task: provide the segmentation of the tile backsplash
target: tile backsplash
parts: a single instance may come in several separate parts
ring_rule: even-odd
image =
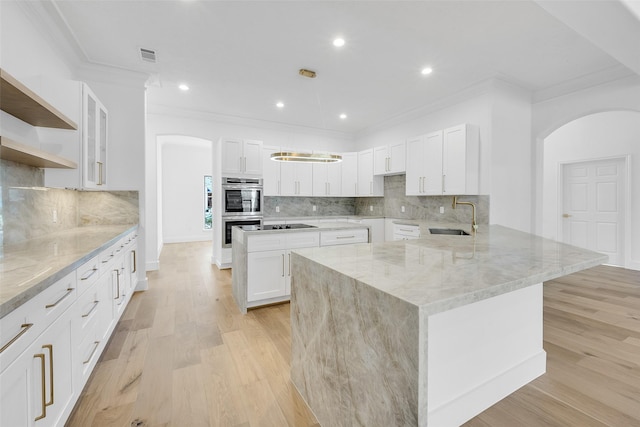
[[[459,206],[454,210],[452,206],[453,196],[405,196],[405,175],[397,175],[384,177],[384,197],[288,197],[268,196],[264,198],[265,212],[265,217],[271,218],[305,216],[347,216],[351,215],[385,217],[405,219],[417,219],[438,222],[471,223],[471,208],[467,206]],[[489,203],[490,199],[488,195],[478,195],[476,196],[460,196],[460,200],[473,202],[476,206],[477,223],[482,224],[489,224]],[[440,214],[440,207],[444,207],[444,213]],[[312,210],[315,204],[316,211]]]
[[[82,191],[44,187],[44,172],[40,169],[5,160],[0,160],[0,186],[2,195],[0,241],[5,245],[39,237],[58,231],[86,225],[133,224],[139,223],[138,191]]]
[[[459,206],[454,210],[452,206],[453,196],[405,196],[406,175],[396,175],[394,176],[386,176],[384,180],[384,197],[368,197],[355,199],[355,215],[373,215],[394,218],[424,220],[436,222],[471,223],[471,206]],[[475,195],[473,196],[459,196],[459,200],[473,202],[476,206],[477,224],[489,224],[490,195]],[[440,207],[444,207],[444,213],[440,214]],[[404,212],[401,211],[404,205]],[[373,206],[373,212],[370,211]]]

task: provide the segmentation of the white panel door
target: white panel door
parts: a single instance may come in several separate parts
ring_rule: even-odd
[[[341,196],[350,196],[352,197],[357,195],[357,187],[358,169],[357,153],[342,153],[343,160],[341,163]]]
[[[424,136],[417,136],[406,141],[406,195],[423,195],[423,184],[425,165],[424,167],[426,145]]]
[[[624,266],[624,216],[625,202],[624,198],[625,178],[625,163],[623,159],[613,159],[600,161],[565,164],[563,170],[563,193],[562,232],[563,242],[609,255],[609,264]]]

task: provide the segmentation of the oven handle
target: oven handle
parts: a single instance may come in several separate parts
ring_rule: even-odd
[[[223,222],[230,221],[240,221],[238,220],[247,221],[259,220],[261,221],[263,220],[263,216],[257,215],[259,216],[253,215],[252,216],[248,215],[244,216],[235,214],[233,215],[228,215],[222,214],[222,220]]]
[[[225,190],[262,190],[264,186],[260,185],[248,185],[238,184],[234,184],[232,185],[222,185],[222,189]]]

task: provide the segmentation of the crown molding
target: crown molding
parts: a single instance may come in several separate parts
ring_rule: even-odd
[[[71,32],[66,22],[62,17],[53,1],[48,1],[22,1],[16,2],[28,18],[35,23],[34,27],[41,31],[48,41],[52,49],[59,53],[72,70],[83,62],[88,60],[77,41]]]
[[[144,91],[146,90],[146,83],[149,78],[150,74],[126,69],[87,62],[78,66],[76,70],[78,79],[84,81],[93,81],[108,84],[114,84]]]
[[[226,123],[234,125],[266,129],[288,132],[294,132],[314,135],[344,140],[351,142],[353,141],[353,134],[349,133],[290,124],[238,116],[227,115],[204,111],[187,109],[170,106],[147,103],[147,116],[160,116],[175,117],[196,120]]]
[[[539,90],[534,92],[532,102],[537,103],[541,102],[593,87],[598,86],[617,80],[638,75],[620,63],[611,67],[592,73],[586,74],[560,84]]]

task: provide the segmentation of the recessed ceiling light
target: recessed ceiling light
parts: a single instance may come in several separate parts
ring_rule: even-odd
[[[187,84],[181,83],[183,84],[179,84],[178,88],[183,91],[187,91],[189,90],[189,86]]]
[[[339,118],[344,120],[345,118],[346,120],[347,116],[345,113],[343,113],[339,115]]]
[[[421,69],[421,74],[424,75],[428,75],[432,73],[433,72],[432,68],[428,67]]]
[[[282,108],[284,107],[284,103],[282,102],[277,102],[276,105],[278,108]]]
[[[345,40],[341,38],[337,38],[333,40],[333,45],[337,47],[341,47],[344,46],[345,42]]]

